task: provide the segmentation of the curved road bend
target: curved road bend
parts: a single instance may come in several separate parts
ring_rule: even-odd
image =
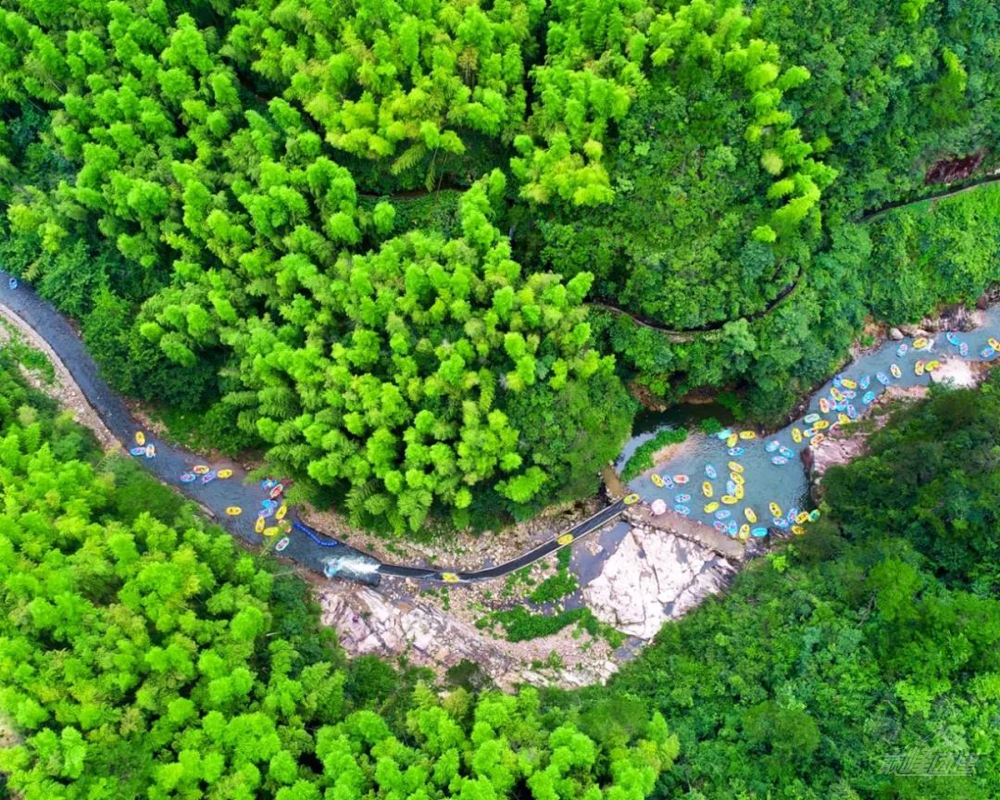
[[[541,545],[504,564],[472,572],[385,564],[378,559],[338,540],[324,535],[297,520],[288,536],[276,535],[276,545],[285,544],[280,555],[317,573],[377,585],[382,574],[454,583],[485,580],[502,576],[528,565],[617,518],[625,509],[624,503],[619,501]],[[147,442],[156,446],[156,456],[150,459],[140,458],[141,465],[161,481],[193,500],[215,517],[214,521],[241,540],[258,548],[266,544],[270,538],[256,532],[255,523],[269,492],[256,482],[247,483],[247,474],[236,464],[226,462],[210,463],[191,451],[173,446],[146,431]],[[9,274],[0,269],[0,303],[47,342],[110,431],[128,449],[133,445],[135,433],[143,428],[132,416],[121,397],[100,376],[98,367],[65,317],[31,288],[23,285],[15,290],[8,289]],[[233,469],[231,479],[181,484],[177,478],[200,464]],[[242,509],[239,515],[229,516],[225,510],[231,507]],[[265,521],[269,529],[276,525],[273,517]]]
[[[622,499],[602,509],[592,516],[578,523],[561,534],[511,560],[490,568],[468,572],[418,568],[386,564],[381,565],[379,572],[384,575],[426,579],[450,582],[470,582],[497,578],[530,565],[544,557],[549,555],[616,519],[624,512],[626,505]]]

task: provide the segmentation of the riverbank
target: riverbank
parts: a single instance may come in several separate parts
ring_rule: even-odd
[[[477,655],[490,679],[506,687],[522,681],[570,687],[603,680],[665,622],[698,605],[706,596],[724,590],[748,548],[697,517],[706,498],[721,495],[722,487],[709,492],[704,486],[716,480],[714,461],[723,482],[727,471],[744,475],[747,499],[740,504],[755,507],[759,518],[765,517],[766,498],[785,509],[801,509],[807,504],[805,471],[790,463],[785,469],[774,466],[761,438],[744,429],[736,447],[700,433],[656,456],[666,459],[657,467],[677,483],[672,489],[651,484],[651,470],[626,486],[648,501],[668,498],[674,509],[688,502],[687,514],[650,515],[644,507],[633,507],[627,522],[606,525],[574,549],[570,570],[553,555],[487,583],[452,586],[435,571],[438,580],[389,578],[377,589],[317,577],[329,559],[333,542],[294,536],[282,538],[282,555],[304,571],[325,610],[325,618],[337,627],[349,652],[403,659],[441,671],[459,666],[466,656]],[[392,560],[443,568],[435,563],[448,558],[450,570],[480,569],[522,553],[541,541],[554,542],[555,535],[604,504],[599,498],[553,509],[534,520],[486,539],[469,535],[457,538],[448,549],[412,541],[398,543],[352,530],[338,516],[307,513],[318,529]],[[111,438],[110,446],[131,440],[137,425],[124,403],[101,382],[78,337],[59,314],[31,293],[19,290],[15,299],[34,316],[18,325],[32,341],[45,346],[71,382],[64,399],[81,396]],[[254,533],[252,515],[226,516],[225,509],[234,505],[255,509],[265,491],[249,480],[236,464],[233,480],[179,485],[177,479],[205,457],[157,441],[158,456],[141,461],[158,478],[201,505],[206,514],[264,556],[276,557],[275,541]],[[890,345],[862,355],[847,370],[866,381],[894,358]],[[516,609],[528,630],[508,639],[499,619]],[[942,377],[966,379],[947,353],[941,352]],[[900,382],[929,381],[928,376],[912,376],[912,357]],[[633,636],[625,642],[600,627],[602,622]],[[557,576],[564,589],[533,592]],[[554,633],[553,614],[565,619],[562,630]],[[61,356],[60,348],[75,355],[71,365]],[[982,319],[1000,325],[999,311]],[[828,387],[809,400],[812,408]],[[937,352],[932,340],[925,357]],[[767,545],[752,540],[750,550]],[[986,369],[972,364],[969,371]]]

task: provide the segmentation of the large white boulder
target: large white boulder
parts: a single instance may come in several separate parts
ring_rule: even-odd
[[[706,597],[724,590],[735,569],[728,561],[705,548],[667,532],[633,528],[605,564],[601,574],[583,589],[586,602],[600,620],[627,634],[650,640],[666,621],[678,618],[697,605]]]

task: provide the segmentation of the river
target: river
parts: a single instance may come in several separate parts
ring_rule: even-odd
[[[690,428],[687,441],[677,447],[677,454],[631,481],[628,487],[646,502],[662,498],[672,512],[676,505],[689,509],[688,518],[707,525],[734,520],[739,524],[746,522],[745,509],[750,508],[760,521],[751,527],[775,525],[770,505],[777,504],[786,520],[789,509],[808,509],[808,477],[801,454],[809,445],[807,438],[796,444],[792,435],[793,428],[803,432],[811,427],[800,418],[775,432],[736,443],[743,453],[731,456],[727,442]],[[837,377],[837,384],[844,378],[859,384],[851,402],[861,417],[871,406],[862,400],[868,391],[877,397],[887,388],[875,377],[882,372],[892,386],[907,387],[929,384],[929,373],[917,376],[914,371],[917,361],[962,359],[958,345],[965,341],[969,351],[964,360],[975,362],[995,359],[996,353],[984,359],[980,354],[990,336],[1000,337],[1000,307],[994,306],[984,313],[983,325],[972,331],[954,334],[958,344],[951,344],[944,332],[934,335],[925,349],[916,350],[912,336],[899,341],[887,341],[853,361]],[[730,516],[720,521],[704,507],[726,494],[730,476],[729,461],[742,467],[745,497],[736,504],[719,506],[721,511],[730,510]],[[673,409],[656,425],[650,425],[626,445],[625,451],[631,453],[638,444],[664,428],[693,427],[691,420],[684,420],[679,409]],[[814,414],[831,423],[837,420],[838,412],[832,409],[824,414],[820,408],[820,398],[826,398],[832,405],[831,390],[835,383],[832,378],[814,393],[803,416]],[[780,452],[768,452],[767,444],[775,441],[790,452],[785,465],[774,465],[771,459]],[[658,487],[653,482],[654,473],[663,477],[688,476],[688,484]],[[702,485],[707,480],[711,486],[712,498],[703,495]],[[713,480],[706,473],[706,465],[714,467],[718,477]],[[704,406],[694,406],[697,418],[705,416]],[[890,370],[895,363],[902,376],[894,379]],[[902,356],[897,352],[901,344],[907,347]],[[730,426],[733,433],[746,429]],[[867,388],[860,388],[867,376]]]
[[[302,528],[269,540],[256,532],[254,523],[269,492],[233,463],[207,463],[200,455],[168,444],[146,432],[148,442],[156,445],[156,457],[136,459],[154,475],[211,511],[220,525],[245,542],[258,547],[270,541],[281,544],[283,556],[316,572],[377,583],[379,574],[395,574],[434,580],[478,580],[506,574],[603,526],[620,516],[622,504],[614,504],[572,530],[575,536],[553,538],[507,564],[474,573],[450,573],[445,569],[404,567],[385,564],[340,542]],[[806,429],[801,419],[769,436],[737,442],[743,452],[731,456],[725,442],[694,430],[673,457],[630,482],[629,487],[647,503],[662,498],[670,509],[683,505],[692,520],[711,526],[720,521],[704,507],[727,492],[731,461],[741,466],[745,495],[737,504],[720,506],[740,524],[746,519],[744,508],[752,509],[758,520],[754,527],[766,528],[775,522],[768,506],[775,502],[786,516],[789,508],[807,508],[807,476],[800,457],[808,442],[795,443],[792,428]],[[112,433],[128,448],[139,428],[121,397],[102,380],[96,365],[65,317],[27,286],[8,288],[9,275],[0,269],[0,302],[48,342]],[[878,395],[885,389],[874,377],[880,371],[889,376],[891,364],[898,364],[903,375],[891,383],[904,387],[928,383],[930,377],[913,374],[916,360],[959,358],[958,350],[940,333],[923,352],[914,350],[912,338],[904,340],[909,352],[897,357],[898,342],[888,342],[852,363],[841,376],[858,381],[870,375],[870,385],[852,401],[861,414],[869,406],[861,401],[866,390]],[[638,447],[663,427],[692,427],[707,416],[724,417],[725,412],[715,405],[679,406],[661,414],[649,412],[637,418],[636,432],[623,448],[620,464]],[[574,566],[584,579],[598,573],[598,564],[628,529],[620,523],[602,533],[605,554],[596,560],[579,547],[574,554]],[[987,311],[983,327],[959,337],[969,345],[969,360],[981,360],[979,353],[989,335],[1000,335],[1000,307]],[[181,484],[177,478],[202,463],[215,469],[231,468],[231,479]],[[774,440],[790,451],[787,465],[775,466],[765,446]],[[671,489],[654,485],[653,473],[664,476],[688,475],[689,483]],[[813,394],[808,411],[819,413],[819,398],[828,397],[832,381]],[[703,496],[702,482],[710,481],[713,498]],[[707,478],[706,465],[713,465],[717,478]],[[229,517],[226,508],[237,507],[242,513]],[[837,415],[831,411],[821,416],[832,421]]]

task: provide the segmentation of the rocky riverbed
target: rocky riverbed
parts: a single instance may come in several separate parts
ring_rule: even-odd
[[[486,597],[491,594],[487,584],[451,588],[447,609],[442,607],[441,594],[417,595],[413,588],[386,582],[378,590],[337,581],[318,592],[324,621],[337,630],[344,649],[355,655],[377,655],[388,658],[405,657],[409,663],[429,667],[440,673],[465,661],[475,662],[498,685],[506,689],[520,683],[572,687],[603,682],[615,672],[620,661],[606,641],[570,626],[556,634],[514,643],[475,625]],[[668,530],[640,523],[632,525],[603,562],[601,571],[582,588],[581,598],[598,620],[633,638],[634,646],[652,639],[666,621],[678,618],[711,595],[725,590],[737,570],[736,563],[705,546]]]
[[[323,623],[336,628],[342,646],[352,655],[376,655],[386,658],[405,657],[410,664],[433,668],[438,674],[465,661],[474,662],[501,688],[508,689],[522,683],[570,688],[603,682],[617,670],[617,664],[609,647],[600,640],[584,636],[574,637],[573,626],[554,635],[518,642],[494,638],[457,614],[444,611],[434,603],[415,598],[392,600],[382,591],[343,582],[336,582],[319,592]]]
[[[493,612],[523,605],[532,587],[555,573],[554,557],[496,581],[461,587],[429,587],[415,581],[387,580],[377,589],[306,574],[316,588],[325,623],[336,628],[347,652],[393,657],[440,671],[473,661],[497,684],[505,689],[520,683],[571,687],[605,681],[628,654],[614,651],[606,627],[589,634],[573,623],[556,634],[518,642],[505,640],[502,629],[481,625]],[[545,606],[555,612],[585,604],[597,620],[631,637],[630,646],[652,639],[665,622],[678,618],[712,594],[725,590],[741,562],[761,548],[761,540],[741,544],[699,521],[667,511],[668,500],[643,489],[645,500],[659,500],[657,507],[634,506],[624,522],[611,525],[575,546],[573,561],[582,589]],[[85,394],[72,370],[88,358],[71,332],[63,331],[56,339],[75,356],[62,361],[47,341],[16,314],[8,314],[9,324],[54,362],[56,380],[49,384],[38,376],[28,376],[67,407],[111,449],[135,424],[124,410],[106,412],[122,402],[95,377],[96,367],[80,372]],[[496,537],[458,537],[450,550],[410,542],[406,549],[375,539],[369,545],[384,546],[386,556],[427,563],[447,559],[460,568],[499,562],[587,516],[601,500],[592,497],[590,503],[569,504]],[[806,458],[814,481],[835,463],[843,463],[863,453],[866,437],[885,421],[888,401],[923,396],[925,386],[893,386],[875,401],[873,413],[858,423],[833,432],[816,451],[807,448]],[[915,335],[945,341],[939,330],[965,330],[1000,323],[996,308],[981,313],[958,310],[952,315],[885,334],[891,339]],[[976,385],[990,365],[961,359],[932,341],[929,346],[943,363],[928,379],[958,386]],[[763,468],[781,481],[764,487],[769,495],[793,481],[793,472],[775,472],[765,454],[753,461],[750,444],[742,462],[755,487]],[[198,454],[172,453],[166,445],[154,464],[165,460],[166,466],[154,474],[163,480]],[[866,354],[855,370],[887,370],[892,350],[881,348]],[[672,462],[695,456],[691,472],[699,475],[707,462],[690,442],[672,454]],[[364,537],[359,532],[340,530],[341,520],[330,519],[328,527],[348,540]],[[35,303],[35,324],[66,325],[44,316]],[[244,485],[234,481],[231,488],[246,493]],[[673,497],[675,507],[686,501]]]

